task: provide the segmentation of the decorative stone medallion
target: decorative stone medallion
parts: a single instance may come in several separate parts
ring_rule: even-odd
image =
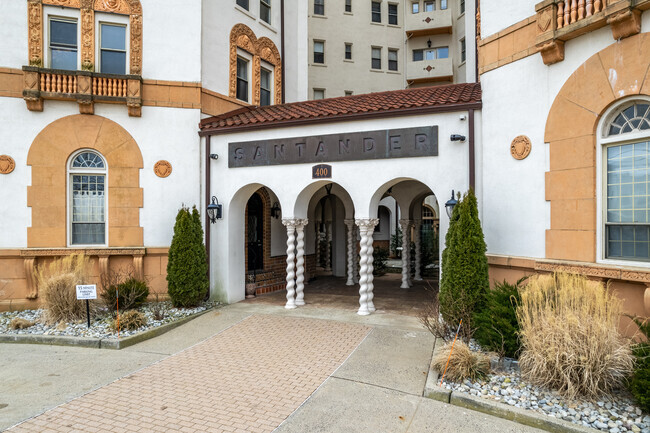
[[[15,162],[13,158],[7,155],[0,155],[0,174],[8,174],[12,172],[15,168]]]
[[[166,178],[167,177],[171,174],[172,170],[172,164],[165,160],[161,160],[157,162],[156,162],[154,166],[154,171],[157,176],[162,178]]]
[[[518,160],[522,160],[526,158],[530,154],[532,145],[530,140],[526,135],[521,135],[512,140],[510,150],[513,157]]]

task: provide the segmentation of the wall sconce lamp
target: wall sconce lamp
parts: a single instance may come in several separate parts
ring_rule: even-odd
[[[214,153],[212,153],[209,155],[211,159],[216,160],[218,159],[218,154]]]
[[[431,48],[432,44],[430,37],[427,41],[427,47],[430,48]]]
[[[270,211],[273,218],[277,219],[280,217],[281,213],[281,209],[278,202],[275,202],[271,208]]]
[[[211,223],[215,223],[218,219],[222,219],[222,204],[219,204],[217,198],[213,195],[212,202],[207,207],[207,212],[210,222]]]
[[[453,141],[457,141],[464,142],[466,139],[465,135],[453,134],[450,136],[450,140]]]
[[[446,211],[449,218],[451,219],[453,212],[454,207],[458,204],[458,202],[454,197],[454,190],[452,190],[451,197],[451,199],[446,202],[445,205]]]

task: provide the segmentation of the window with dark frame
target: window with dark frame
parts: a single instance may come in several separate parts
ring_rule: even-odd
[[[430,12],[435,11],[435,2],[430,0],[424,2],[424,12]]]
[[[352,11],[352,0],[345,0],[345,12],[351,13]]]
[[[271,105],[271,80],[272,72],[266,69],[261,68],[260,73],[260,106],[266,106]]]
[[[324,15],[324,0],[314,0],[314,15]]]
[[[240,100],[248,102],[248,61],[238,56],[237,61],[237,79],[236,98]]]
[[[114,74],[126,74],[126,26],[124,25],[101,23],[100,26],[100,72]]]
[[[398,51],[396,50],[388,50],[388,69],[391,71],[398,71]]]
[[[465,12],[465,0],[460,0],[460,14],[466,13]]]
[[[269,24],[271,23],[271,0],[260,0],[260,19]]]
[[[377,48],[373,47],[371,50],[371,68],[374,69],[381,69],[381,48]]]
[[[466,60],[466,42],[464,37],[460,42],[461,46],[461,62],[465,62]]]
[[[344,93],[345,96],[352,96],[353,94],[353,92],[351,91],[347,91],[347,89]]]
[[[101,156],[93,151],[85,151],[78,154],[71,163],[69,167],[70,183],[70,244],[75,245],[101,245],[106,243],[106,184],[105,180],[106,174],[106,166]]]
[[[413,2],[412,5],[412,13],[415,14],[419,13],[419,2]]]
[[[320,64],[324,64],[324,42],[322,41],[314,41],[313,62],[316,63]]]
[[[351,60],[352,58],[352,44],[346,43],[345,46],[345,59],[347,60]]]
[[[388,4],[388,24],[393,25],[398,25],[398,5],[396,4]]]
[[[249,10],[249,0],[236,0],[236,4],[241,7],[245,9],[245,10]]]
[[[377,23],[381,23],[381,4],[382,3],[373,1],[371,4],[371,21]]]
[[[50,68],[57,69],[72,70],[76,70],[78,62],[77,59],[78,46],[77,29],[77,21],[73,19],[55,18],[50,18],[49,23],[49,44]]]

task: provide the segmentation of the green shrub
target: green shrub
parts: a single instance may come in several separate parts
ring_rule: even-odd
[[[475,330],[473,335],[477,342],[485,349],[496,352],[501,356],[516,357],[520,347],[518,337],[519,328],[516,315],[516,306],[520,303],[519,286],[524,279],[520,279],[515,285],[506,282],[496,283],[493,289],[489,291],[486,297],[485,307],[475,312],[473,325]]]
[[[486,254],[486,247],[478,213],[477,200],[471,188],[454,208],[449,228],[446,235],[445,248],[442,255],[442,273],[439,298],[440,311],[447,326],[456,327],[462,318],[462,325],[460,334],[467,343],[471,337],[473,328],[472,319],[474,311],[480,310],[485,302],[485,297],[489,289],[488,264]]]
[[[389,251],[384,248],[376,248],[373,252],[373,275],[378,276],[385,275],[387,268],[387,260],[389,256]]]
[[[149,294],[149,289],[146,283],[134,277],[131,277],[119,283],[105,286],[100,294],[105,304],[111,311],[115,311],[119,307],[119,311],[138,308],[145,303]]]
[[[646,412],[650,412],[650,318],[643,321],[637,318],[632,318],[646,338],[646,341],[635,344],[632,348],[636,361],[634,372],[629,382],[629,388],[641,408]]]
[[[209,288],[208,269],[205,247],[203,243],[203,232],[198,210],[194,207],[191,212],[188,208],[184,207],[178,211],[174,228],[174,234],[169,251],[167,270],[168,293],[172,303],[176,307],[190,307],[198,305],[205,297]]]

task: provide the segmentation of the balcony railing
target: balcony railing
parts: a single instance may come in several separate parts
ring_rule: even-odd
[[[442,59],[416,61],[412,61],[407,62],[407,81],[409,85],[424,83],[440,82],[453,81],[453,66],[451,57],[450,58]]]
[[[101,102],[127,104],[129,115],[139,117],[141,113],[142,100],[141,95],[141,77],[134,75],[123,75],[103,74],[84,71],[73,71],[49,69],[27,66],[23,66],[24,84],[23,96],[30,111],[43,111],[43,100],[47,99],[66,100],[75,100],[79,104],[80,114],[94,114],[94,102]]]
[[[562,61],[564,57],[564,42],[610,24],[613,38],[617,40],[639,33],[641,28],[641,12],[650,8],[650,0],[546,0],[536,5],[537,19],[537,32],[536,45],[543,58],[544,63],[548,65]]]
[[[452,20],[451,9],[449,9],[427,12],[422,12],[414,14],[407,12],[405,23],[406,33],[408,37],[432,35],[445,33],[452,34]]]

